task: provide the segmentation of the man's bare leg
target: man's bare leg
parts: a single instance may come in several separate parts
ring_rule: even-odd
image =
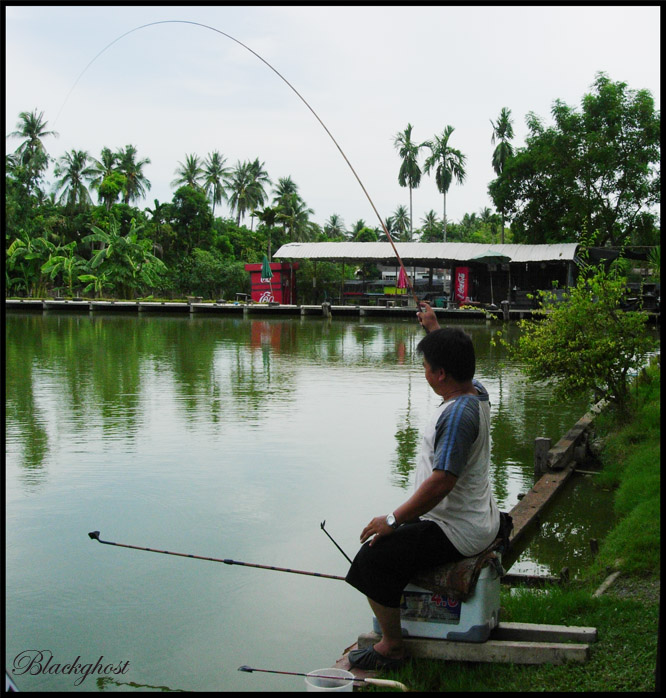
[[[404,657],[404,647],[401,627],[400,612],[400,608],[393,608],[384,606],[368,598],[369,603],[376,617],[382,632],[382,639],[374,647],[375,651],[388,658],[399,659]]]

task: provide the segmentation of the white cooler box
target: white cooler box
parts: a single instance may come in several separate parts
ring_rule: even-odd
[[[500,580],[499,573],[493,565],[487,565],[482,569],[473,594],[466,602],[458,601],[409,584],[404,590],[401,605],[401,624],[404,636],[412,636],[470,642],[485,642],[499,622],[500,592]],[[377,621],[373,616],[373,628],[376,634],[382,634]]]

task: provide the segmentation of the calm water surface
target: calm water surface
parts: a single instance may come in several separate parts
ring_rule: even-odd
[[[415,349],[423,331],[412,321],[324,321],[319,318],[277,320],[215,317],[8,314],[6,320],[7,668],[22,650],[50,650],[56,663],[130,661],[125,674],[105,680],[95,673],[78,686],[74,675],[48,674],[16,676],[21,691],[95,692],[132,689],[117,683],[195,691],[293,692],[303,690],[302,678],[237,672],[239,665],[303,672],[331,665],[361,632],[371,630],[371,616],[363,597],[343,582],[167,556],[102,545],[89,539],[87,532],[100,529],[102,539],[160,549],[340,575],[346,574],[347,562],[321,530],[321,522],[350,556],[357,550],[359,532],[372,516],[392,510],[409,494],[422,423],[439,402],[427,384]],[[508,511],[533,484],[533,440],[548,435],[555,443],[587,409],[583,404],[553,405],[548,388],[532,386],[490,341],[501,325],[473,322],[460,325],[472,335],[477,349],[477,376],[489,390],[492,404],[492,475],[495,497]],[[566,504],[557,507],[539,536],[513,567],[512,572],[558,572],[566,564],[574,574],[588,559],[589,537],[602,537],[611,523],[609,496],[577,476]]]

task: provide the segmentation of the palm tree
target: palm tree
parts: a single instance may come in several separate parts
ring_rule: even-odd
[[[412,236],[411,225],[411,211],[408,215],[407,208],[403,205],[399,205],[393,214],[389,217],[391,221],[391,233],[395,232],[400,240],[404,240],[405,234],[409,228],[410,233],[410,241]]]
[[[342,218],[337,214],[331,214],[328,220],[324,225],[324,232],[329,239],[344,239],[347,234]]]
[[[409,221],[410,241],[413,235],[412,196],[412,189],[418,187],[421,179],[421,170],[418,164],[418,153],[421,146],[413,142],[411,138],[412,126],[409,122],[404,132],[399,132],[394,138],[394,145],[403,160],[399,171],[398,180],[400,186],[405,187],[409,187],[410,205],[410,216]]]
[[[493,128],[491,143],[499,142],[493,153],[492,160],[492,165],[497,175],[501,176],[507,159],[513,156],[513,147],[509,142],[514,136],[510,110],[506,108],[502,108],[501,112],[496,124],[490,120]],[[504,244],[504,227],[505,223],[504,214],[504,208],[502,205],[500,209],[501,223],[501,243]]]
[[[475,212],[471,214],[467,213],[466,212],[460,222],[462,237],[464,241],[470,240],[472,234],[476,232],[479,226],[479,221]]]
[[[241,219],[249,209],[249,201],[252,195],[248,192],[251,182],[251,174],[248,162],[237,161],[236,167],[231,172],[224,182],[226,188],[228,192],[228,200],[230,209],[232,213],[236,210],[236,223],[239,227]]]
[[[56,179],[54,187],[56,193],[62,190],[58,203],[74,210],[78,204],[81,207],[91,203],[91,198],[84,180],[91,181],[95,178],[96,170],[89,164],[90,158],[86,151],[72,150],[59,158],[54,171]]]
[[[395,228],[394,221],[392,216],[388,216],[384,221],[385,231],[383,226],[379,235],[378,240],[384,242],[388,242],[387,231],[394,239],[398,237]]]
[[[116,200],[124,184],[124,176],[118,172],[117,167],[119,160],[119,154],[113,152],[107,147],[103,147],[101,151],[101,156],[99,160],[93,158],[91,168],[94,176],[90,183],[92,189],[97,190],[99,201],[103,201],[108,211]]]
[[[431,155],[426,158],[424,165],[425,170],[428,174],[435,168],[435,180],[439,191],[443,196],[443,240],[446,241],[446,228],[447,224],[446,211],[446,195],[453,179],[457,180],[459,184],[463,183],[466,176],[465,167],[466,156],[457,149],[452,148],[447,144],[454,129],[452,126],[446,126],[441,137],[437,136],[433,139],[422,144],[430,149]]]
[[[20,160],[20,164],[26,168],[28,192],[33,189],[43,173],[48,167],[49,157],[44,147],[42,140],[49,136],[58,137],[58,132],[46,130],[48,122],[43,119],[44,112],[38,112],[36,108],[31,112],[20,112],[16,130],[8,135],[9,137],[25,139],[15,151]]]
[[[39,152],[45,152],[44,146],[42,140],[48,136],[58,137],[58,133],[54,131],[48,131],[46,128],[48,122],[43,119],[44,112],[39,112],[39,114],[36,109],[31,112],[22,112],[18,115],[20,120],[17,124],[17,129],[9,134],[9,137],[26,139],[18,147],[15,152],[21,157],[24,164],[30,160]]]
[[[278,178],[277,184],[273,187],[273,206],[278,212],[278,220],[282,222],[285,230],[285,234],[291,238],[293,225],[295,225],[295,220],[292,220],[294,211],[303,207],[304,203],[299,194],[297,185],[290,176]]]
[[[249,195],[249,206],[251,214],[251,231],[253,228],[254,211],[266,202],[267,196],[264,185],[270,185],[271,181],[264,167],[264,163],[256,159],[248,164],[250,176]]]
[[[350,232],[349,231],[351,239],[355,239],[358,235],[363,229],[368,228],[366,223],[363,219],[359,219],[353,226]]]
[[[256,209],[263,205],[266,200],[265,183],[271,183],[267,173],[257,158],[253,161],[237,162],[236,166],[231,173],[225,180],[225,187],[229,190],[228,199],[231,211],[237,211],[237,225],[240,225],[240,220],[248,211],[253,216]]]
[[[151,188],[151,183],[142,172],[143,168],[151,162],[149,158],[146,158],[136,161],[137,149],[131,145],[127,145],[124,150],[120,149],[118,153],[118,170],[125,176],[124,195],[124,203],[128,205],[130,201],[135,201],[145,196],[147,190]]]
[[[486,230],[490,231],[491,238],[491,242],[494,243],[499,222],[499,218],[498,214],[493,212],[489,207],[482,208],[479,213],[481,224],[485,226]]]
[[[277,209],[269,207],[265,207],[263,210],[257,209],[252,213],[264,224],[267,234],[267,256],[270,262],[271,258],[271,245],[272,241],[271,236],[271,231],[275,224],[279,213]]]
[[[186,185],[198,190],[202,189],[201,181],[205,174],[200,160],[198,156],[194,154],[186,154],[185,165],[179,161],[179,166],[175,171],[177,178],[171,182],[171,187],[178,187]]]
[[[283,178],[279,178],[278,182],[273,191],[274,197],[274,204],[278,204],[283,196],[293,194],[298,194],[298,185],[288,176]]]
[[[212,151],[207,157],[203,165],[203,171],[205,191],[210,198],[212,203],[212,212],[214,218],[214,213],[215,205],[220,203],[227,198],[224,184],[224,180],[230,173],[230,169],[225,166],[226,160],[218,151]]]
[[[284,194],[277,208],[277,214],[276,219],[283,222],[288,241],[300,241],[309,240],[311,232],[309,225],[309,216],[315,213],[310,207],[309,209],[298,193]]]
[[[421,240],[425,242],[435,241],[441,225],[434,210],[430,210],[421,221],[422,225],[422,229]]]
[[[146,206],[145,211],[151,215],[151,223],[154,227],[155,234],[158,240],[153,242],[153,253],[158,252],[163,256],[164,248],[161,243],[163,227],[167,222],[170,203],[160,203],[158,199],[154,199],[154,208],[152,209]]]

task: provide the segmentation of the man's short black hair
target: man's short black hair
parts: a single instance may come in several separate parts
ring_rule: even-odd
[[[456,380],[461,382],[470,380],[474,377],[475,369],[475,353],[471,337],[459,328],[449,327],[431,331],[420,341],[416,351],[422,353],[427,362],[433,370],[443,369]]]

